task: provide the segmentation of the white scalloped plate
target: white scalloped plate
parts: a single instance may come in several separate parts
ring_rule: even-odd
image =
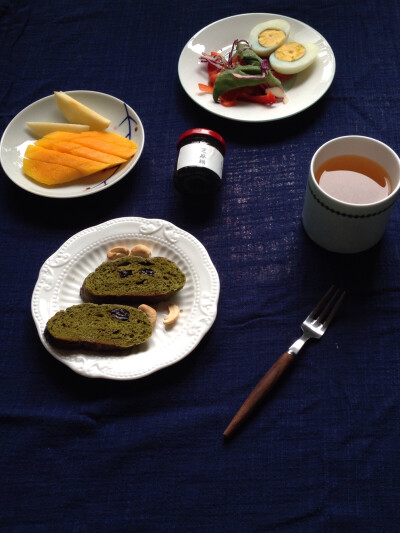
[[[116,132],[136,142],[138,147],[136,153],[127,163],[66,184],[52,187],[39,184],[25,175],[22,169],[23,157],[27,146],[37,140],[26,126],[26,122],[32,121],[51,122],[66,122],[58,108],[53,94],[31,104],[16,115],[7,127],[2,136],[0,147],[0,161],[5,172],[14,183],[26,191],[41,196],[56,198],[72,198],[90,195],[101,191],[115,184],[128,174],[138,162],[144,147],[144,130],[140,119],[136,112],[124,102],[112,96],[100,92],[80,90],[66,92],[83,104],[89,107],[111,120],[111,124],[106,131]]]
[[[182,50],[178,63],[178,75],[183,88],[191,99],[206,110],[221,117],[244,122],[265,122],[283,119],[296,114],[308,108],[320,99],[329,88],[333,80],[335,72],[335,56],[329,44],[323,36],[311,27],[301,21],[281,15],[266,13],[247,13],[224,18],[209,25],[197,32],[188,42]],[[228,53],[235,39],[247,39],[252,28],[257,24],[272,19],[282,19],[288,22],[291,27],[288,39],[300,42],[313,42],[320,48],[315,62],[304,71],[294,75],[292,79],[284,85],[288,98],[288,104],[278,103],[271,106],[265,106],[248,102],[238,102],[236,106],[226,107],[214,101],[211,94],[200,91],[198,87],[198,83],[208,84],[208,77],[206,65],[199,60],[202,52],[217,52]]]
[[[216,317],[220,286],[218,274],[205,248],[195,237],[164,220],[127,217],[112,220],[79,232],[66,241],[42,266],[33,292],[31,305],[32,313],[41,341],[50,354],[79,374],[87,377],[126,380],[140,378],[177,362],[189,354],[198,344],[212,325]],[[175,261],[186,275],[186,285],[171,301],[179,305],[181,313],[175,325],[167,329],[162,322],[167,312],[167,302],[157,305],[158,316],[152,337],[145,343],[121,355],[106,354],[102,355],[94,352],[79,350],[68,351],[55,348],[48,343],[43,334],[47,320],[58,311],[81,302],[79,291],[85,277],[106,259],[107,252],[112,246],[121,245],[130,247],[140,243],[150,246],[153,256],[163,256]]]

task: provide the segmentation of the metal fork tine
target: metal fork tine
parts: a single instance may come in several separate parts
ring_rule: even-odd
[[[339,293],[340,293],[340,289],[336,289],[336,290],[321,312],[316,318],[322,324],[325,320],[325,318],[328,314]]]
[[[310,313],[306,319],[307,320],[315,320],[318,318],[318,314],[325,306],[326,302],[330,296],[335,287],[332,285]]]
[[[337,297],[337,295],[341,292],[340,296],[337,300],[326,319],[324,320],[323,324],[325,328],[327,328],[331,322],[335,315],[344,298],[345,294],[345,290],[341,291],[338,289],[335,294],[330,303],[331,305],[332,300]]]

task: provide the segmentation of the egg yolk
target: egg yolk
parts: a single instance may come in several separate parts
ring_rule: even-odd
[[[285,33],[281,30],[271,29],[266,29],[259,34],[258,39],[260,45],[264,47],[270,47],[275,45],[282,41],[286,37]]]
[[[287,43],[283,45],[275,51],[275,55],[277,59],[290,62],[295,61],[299,59],[305,55],[306,51],[304,47],[300,44],[295,42],[290,42],[292,43]]]

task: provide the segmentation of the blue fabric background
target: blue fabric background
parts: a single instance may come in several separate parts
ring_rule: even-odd
[[[400,9],[397,2],[312,0],[188,2],[130,1],[0,1],[0,131],[24,106],[57,90],[87,89],[108,93],[129,103],[141,117],[146,133],[145,151],[131,175],[103,193],[67,201],[37,197],[18,188],[0,171],[0,225],[2,234],[0,400],[0,531],[5,532],[88,532],[315,533],[352,532],[390,533],[399,531],[400,354],[398,333],[400,280],[399,207],[395,208],[382,243],[362,255],[341,257],[321,250],[307,238],[300,223],[308,165],[314,151],[324,142],[338,135],[356,134],[376,137],[400,153],[399,105]],[[190,232],[205,245],[220,275],[221,293],[216,323],[197,348],[180,363],[142,379],[126,382],[87,379],[76,374],[50,356],[39,341],[30,312],[31,295],[42,263],[69,237],[85,228],[123,215],[165,219]],[[180,86],[176,68],[181,50],[192,35],[215,20],[245,12],[277,13],[299,19],[319,31],[332,46],[337,62],[336,76],[328,93],[309,110],[280,122],[261,124],[233,123],[207,113],[191,101]],[[308,345],[290,371],[235,439],[223,442],[222,431],[260,377],[300,333],[299,324],[331,282],[345,286],[349,293],[337,319],[321,342]],[[193,205],[174,191],[172,179],[178,137],[187,129],[200,126],[217,130],[227,142],[222,191],[213,201]]]

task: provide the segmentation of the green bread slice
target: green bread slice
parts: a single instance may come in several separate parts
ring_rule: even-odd
[[[96,351],[123,350],[145,342],[152,336],[153,328],[146,314],[139,309],[129,306],[110,304],[101,305],[90,303],[84,303],[69,307],[58,312],[48,320],[44,333],[47,340],[52,344],[58,347],[70,349],[77,348],[86,348]]]
[[[128,256],[102,263],[97,269],[86,277],[81,289],[81,297],[84,302],[107,303],[154,303],[168,299],[183,287],[186,281],[185,275],[174,262],[164,257],[144,258],[136,256]]]

